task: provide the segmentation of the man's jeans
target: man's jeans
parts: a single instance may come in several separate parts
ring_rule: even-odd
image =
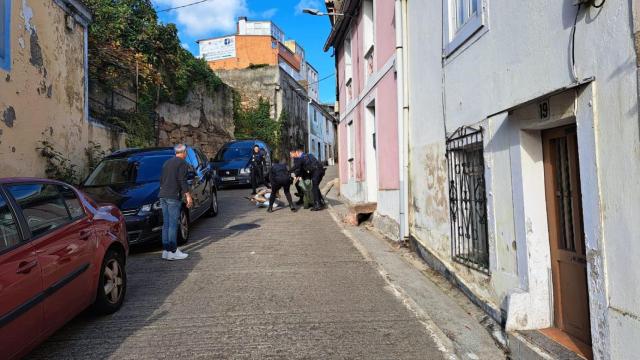
[[[173,252],[175,252],[177,248],[177,235],[181,205],[181,201],[173,199],[161,198],[160,201],[162,209],[163,219],[162,238],[163,250]]]

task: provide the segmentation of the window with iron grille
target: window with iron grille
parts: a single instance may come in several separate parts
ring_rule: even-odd
[[[489,273],[489,260],[486,198],[484,171],[483,136],[482,128],[476,129],[469,127],[462,127],[447,139],[446,155],[448,164],[452,256],[455,261],[485,273]]]

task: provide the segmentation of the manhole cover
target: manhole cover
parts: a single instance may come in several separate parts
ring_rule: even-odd
[[[229,227],[229,229],[239,231],[244,230],[248,230],[255,229],[260,227],[260,225],[252,223],[243,223],[245,224],[240,224],[234,225]]]

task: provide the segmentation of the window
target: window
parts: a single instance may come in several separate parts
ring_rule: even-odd
[[[103,160],[89,176],[83,185],[88,186],[101,186],[123,184],[143,183],[153,181],[159,181],[162,167],[166,161],[174,156],[168,155],[158,155],[156,156],[149,156],[141,158],[118,158]]]
[[[18,230],[17,224],[15,219],[9,207],[7,202],[4,197],[0,193],[0,251],[10,248],[18,244],[21,240]]]
[[[85,216],[85,212],[80,202],[75,193],[70,187],[64,186],[59,186],[58,188],[63,198],[72,219],[75,220],[81,218]]]
[[[461,127],[447,141],[446,155],[448,166],[450,211],[452,250],[452,256],[455,261],[485,273],[489,273],[489,256],[488,245],[486,200],[484,170],[483,136],[482,127],[478,130],[470,127]]]
[[[375,32],[374,13],[374,9],[373,0],[364,0],[363,5],[364,37],[363,35],[364,47],[363,46],[365,56],[371,51],[374,45],[375,41]]]
[[[444,0],[447,13],[445,24],[446,28],[445,32],[445,55],[449,55],[464,43],[469,38],[481,28],[485,25],[484,7],[482,5],[482,0]]]
[[[9,191],[19,205],[26,220],[33,237],[37,237],[62,226],[69,222],[71,218],[64,201],[55,185],[47,184],[23,184],[10,186]]]
[[[374,7],[373,0],[365,0],[363,3],[363,20],[364,26],[363,37],[364,65],[364,76],[365,82],[368,80],[374,69],[374,54],[375,32]]]
[[[5,0],[0,5],[0,69],[3,69],[9,72],[11,63],[10,58],[10,45],[11,47],[10,38],[10,13],[11,1]]]
[[[350,35],[348,35],[344,42],[344,58],[345,86],[347,90],[347,99],[350,100],[352,99],[352,79],[353,75],[352,60],[352,44]]]

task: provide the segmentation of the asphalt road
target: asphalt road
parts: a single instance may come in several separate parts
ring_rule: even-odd
[[[372,264],[363,257],[326,211],[318,213],[303,211],[293,214],[287,208],[268,215],[264,209],[258,209],[245,199],[251,190],[224,190],[220,194],[221,211],[219,217],[201,219],[193,226],[191,242],[182,249],[191,255],[188,260],[171,262],[161,260],[159,245],[136,250],[130,257],[127,269],[129,280],[126,301],[118,313],[103,318],[84,313],[55,334],[31,354],[30,358],[77,359],[115,358],[119,359],[230,358],[280,358],[438,359],[442,356],[422,323],[394,296]]]

